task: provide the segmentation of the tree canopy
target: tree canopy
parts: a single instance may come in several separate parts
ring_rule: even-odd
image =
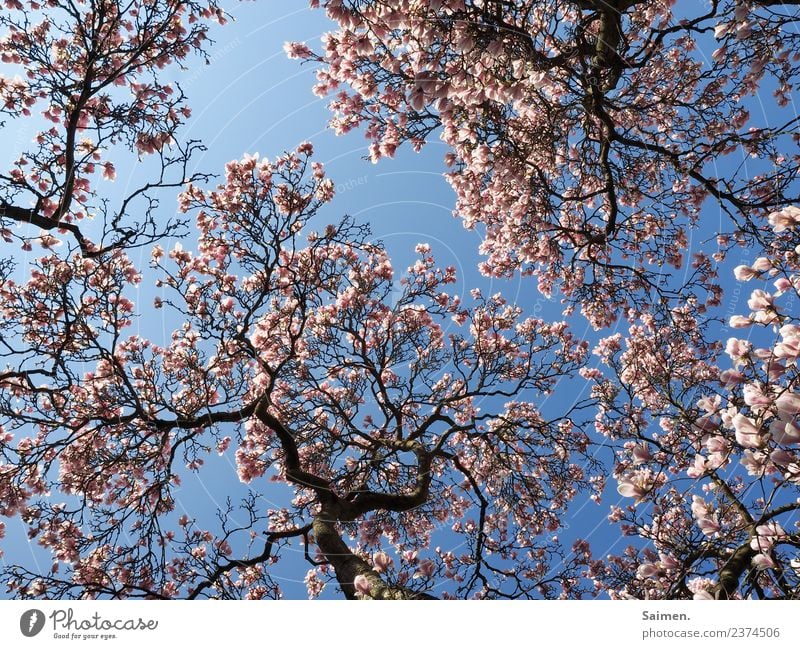
[[[308,595],[318,597],[328,583],[350,599],[490,598],[793,599],[800,595],[800,376],[800,325],[795,300],[800,291],[798,118],[791,103],[800,59],[797,2],[639,0],[312,0],[334,23],[319,45],[287,41],[286,54],[316,68],[315,93],[331,97],[332,129],[366,133],[373,163],[437,138],[447,146],[442,169],[453,190],[453,215],[480,234],[481,273],[490,277],[531,276],[522,285],[563,302],[561,319],[535,317],[500,293],[454,292],[455,269],[437,264],[430,245],[421,242],[408,269],[397,269],[366,223],[326,215],[347,208],[308,141],[271,159],[248,154],[227,164],[221,179],[188,170],[203,144],[182,136],[191,110],[171,73],[206,53],[209,25],[229,18],[215,2],[96,0],[11,2],[0,11],[0,118],[6,132],[26,120],[46,125],[0,179],[0,232],[7,248],[0,268],[0,517],[20,519],[53,562],[28,565],[7,554],[1,573],[13,597],[274,598],[283,595],[273,568],[293,548],[303,548]],[[231,458],[248,493],[210,517],[177,510],[174,492],[189,475],[206,473],[212,453]],[[590,535],[569,532],[565,515],[585,499],[626,541],[619,553],[596,552]],[[144,161],[151,180],[123,195],[111,183],[122,159]],[[177,325],[166,341],[133,333],[152,309]],[[137,301],[145,286],[160,289],[152,305]],[[264,494],[290,494],[280,505],[265,507]],[[567,385],[586,396],[548,399]],[[151,263],[137,266],[131,251],[147,250]],[[169,219],[164,200],[177,200],[179,218]],[[733,299],[748,284],[747,308]]]

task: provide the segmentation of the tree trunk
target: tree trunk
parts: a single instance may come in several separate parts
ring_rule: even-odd
[[[353,553],[342,539],[335,526],[338,520],[337,509],[334,505],[323,505],[319,514],[314,518],[312,528],[317,545],[334,570],[339,584],[348,599],[400,600],[409,599],[438,599],[433,596],[397,586],[389,586],[368,563]],[[365,576],[369,585],[369,594],[357,593],[354,581],[360,575]]]

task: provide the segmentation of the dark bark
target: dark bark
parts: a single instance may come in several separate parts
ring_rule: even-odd
[[[389,600],[422,599],[438,599],[433,596],[397,586],[389,586],[368,563],[353,553],[344,542],[336,528],[338,513],[336,506],[324,506],[314,520],[312,527],[317,545],[333,568],[338,582],[347,599],[358,599],[354,581],[360,574],[369,581],[370,593],[366,599]]]

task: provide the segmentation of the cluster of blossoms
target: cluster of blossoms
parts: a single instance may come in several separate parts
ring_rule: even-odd
[[[751,328],[750,337],[729,337],[717,362],[722,370],[689,345],[666,347],[656,336],[636,343],[635,330],[625,343],[629,351],[622,351],[621,335],[604,341],[596,351],[603,363],[615,371],[618,382],[634,395],[621,417],[619,398],[613,383],[597,370],[589,374],[602,405],[597,424],[602,433],[617,439],[635,438],[623,444],[616,470],[619,495],[635,499],[635,505],[611,514],[613,520],[623,522],[625,531],[650,539],[657,551],[657,557],[650,550],[617,558],[619,568],[605,571],[599,580],[616,596],[674,597],[684,594],[699,599],[742,596],[738,581],[745,575],[762,596],[781,597],[791,593],[800,577],[796,547],[799,535],[792,515],[798,508],[796,493],[800,480],[800,387],[796,362],[800,353],[800,328],[790,309],[800,286],[799,209],[789,206],[768,216],[772,237],[765,256],[735,268],[735,277],[741,282],[770,282],[773,289],[755,288],[748,299],[749,315],[731,315],[729,326],[736,329]],[[675,491],[675,483],[684,476],[692,481],[689,496]],[[659,434],[646,435],[650,419],[658,413]],[[711,566],[717,566],[719,579],[699,578]],[[623,583],[620,575],[623,569],[636,575],[636,581]],[[634,351],[638,372],[631,372],[629,354]],[[686,401],[689,394],[699,391],[703,394],[695,402]],[[661,353],[658,363],[648,356]]]
[[[674,1],[602,3],[565,1],[499,3],[468,0],[433,1],[325,0],[310,3],[323,9],[339,28],[324,35],[318,52],[301,43],[286,43],[288,56],[319,63],[315,93],[331,97],[332,126],[339,134],[365,126],[373,161],[392,156],[405,141],[417,150],[435,134],[447,145],[448,180],[456,194],[455,213],[467,228],[481,228],[484,274],[504,277],[520,271],[537,277],[539,290],[548,295],[557,289],[599,329],[610,324],[639,296],[652,288],[662,267],[682,268],[702,203],[712,195],[744,218],[778,203],[796,174],[796,158],[772,155],[770,145],[791,146],[779,126],[755,125],[745,101],[773,81],[781,106],[786,104],[797,69],[788,20],[752,2],[717,3],[710,9],[677,9]],[[723,158],[741,148],[765,165],[763,171],[752,159],[746,172],[725,179],[730,192],[719,192],[714,176]],[[683,291],[707,291],[710,303],[720,296],[711,272],[699,272]],[[714,31],[713,69],[709,72],[699,49],[706,44],[700,34]]]
[[[428,244],[416,246],[417,259],[399,277],[385,250],[349,219],[314,231],[319,211],[332,199],[334,186],[306,143],[272,161],[252,154],[226,164],[224,181],[214,190],[189,182],[179,197],[180,211],[196,215],[197,245],[153,246],[150,265],[160,292],[155,303],[179,324],[165,345],[131,334],[136,306],[127,294],[140,288],[143,277],[120,248],[90,258],[43,256],[27,285],[3,280],[5,325],[49,362],[47,387],[40,386],[35,374],[8,370],[2,377],[6,422],[0,483],[5,516],[23,512],[40,544],[52,550],[61,567],[34,580],[12,568],[12,588],[24,596],[69,592],[200,597],[210,585],[232,597],[274,597],[280,592],[266,569],[293,538],[316,546],[315,569],[305,578],[310,595],[318,596],[327,581],[335,579],[348,596],[409,597],[433,588],[437,576],[454,586],[447,596],[482,593],[505,582],[509,593],[522,595],[546,578],[560,551],[556,536],[562,514],[591,477],[575,459],[587,451],[588,441],[579,427],[566,420],[549,421],[526,397],[546,394],[585,362],[588,345],[574,338],[565,323],[528,317],[498,294],[486,297],[476,290],[467,300],[448,291],[456,281],[454,268],[439,268]],[[234,459],[241,483],[282,482],[293,488],[289,506],[260,511],[251,500],[243,503],[251,524],[232,532],[225,511],[218,531],[176,513],[174,492],[184,472],[201,472],[213,451]],[[261,520],[267,522],[268,550],[261,561],[232,562]],[[464,538],[471,552],[430,551],[433,536],[443,525]],[[49,493],[86,499],[90,512],[52,505]],[[166,562],[151,550],[149,521],[159,521],[158,543],[167,549]],[[491,558],[526,566],[524,578],[510,578]],[[537,552],[523,550],[548,533],[552,539]],[[32,424],[40,431],[35,438],[17,438],[19,431]],[[57,577],[59,568],[72,575],[68,583]],[[109,543],[124,533],[130,542]]]

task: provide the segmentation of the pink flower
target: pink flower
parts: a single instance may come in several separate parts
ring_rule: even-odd
[[[777,294],[782,294],[791,288],[792,286],[791,282],[787,278],[783,277],[775,280],[774,285],[777,291]]]
[[[765,524],[757,526],[755,532],[755,536],[751,539],[750,544],[751,549],[762,552],[768,552],[773,546],[775,542],[786,537],[786,533],[779,523],[771,521]]]
[[[288,58],[292,59],[301,58],[308,58],[312,56],[312,52],[304,43],[298,42],[287,42],[282,46]]]
[[[793,453],[784,450],[776,449],[770,455],[770,460],[780,468],[791,468],[797,458]]]
[[[751,294],[751,296],[748,301],[748,307],[753,311],[759,311],[766,310],[772,307],[773,303],[773,298],[771,295],[760,289],[756,289]]]
[[[228,313],[233,309],[234,305],[234,300],[231,296],[226,296],[220,303],[220,310],[224,313]]]
[[[765,395],[764,394],[759,386],[752,384],[748,384],[743,387],[743,393],[745,404],[755,409],[762,410],[766,407],[770,406],[772,402],[771,398]]]
[[[781,418],[772,422],[769,429],[773,440],[779,444],[785,445],[796,444],[800,443],[800,428],[792,421]]]
[[[659,552],[659,557],[660,563],[664,569],[669,570],[674,570],[680,568],[681,564],[675,558],[670,555],[667,555],[662,552]]]
[[[760,535],[778,538],[782,538],[786,536],[786,532],[778,522],[774,521],[770,521],[767,523],[756,527],[756,533]]]
[[[756,476],[760,476],[764,473],[767,462],[767,456],[761,451],[754,451],[747,449],[740,460],[740,464],[745,467],[749,475]]]
[[[300,155],[309,156],[313,155],[313,144],[308,141],[304,141],[296,148],[296,152]]]
[[[768,220],[773,229],[777,233],[779,233],[794,227],[800,219],[800,209],[793,207],[787,207],[782,210],[769,214]]]
[[[732,424],[735,430],[736,441],[742,446],[746,448],[759,448],[763,443],[759,429],[753,420],[738,412],[732,419]]]
[[[720,531],[721,527],[717,515],[710,510],[707,503],[703,499],[698,496],[693,496],[693,501],[691,507],[692,512],[702,533],[707,536],[711,536]]]
[[[364,596],[369,596],[371,591],[370,590],[370,585],[369,581],[367,577],[363,575],[359,575],[354,578],[353,584],[355,588],[357,594]]]
[[[693,600],[715,600],[713,594],[706,590],[700,590],[702,591],[695,592],[693,596]]]
[[[752,279],[758,277],[758,272],[749,266],[745,265],[739,265],[734,270],[734,275],[737,280],[742,281],[747,281]]]
[[[632,455],[634,459],[634,464],[636,465],[644,463],[648,461],[652,458],[650,451],[647,445],[643,444],[636,444],[631,450]]]
[[[766,325],[773,324],[777,323],[779,319],[777,312],[773,309],[764,309],[766,310],[757,311],[753,316],[753,322],[760,324]]]
[[[689,467],[686,472],[689,477],[695,479],[703,476],[706,472],[706,459],[701,455],[699,454],[694,457],[694,461],[693,466]]]
[[[732,370],[728,369],[720,373],[720,382],[726,389],[730,389],[742,383],[746,380],[744,375],[740,372],[736,370]]]
[[[116,177],[116,171],[114,165],[110,162],[106,162],[103,166],[102,177],[107,180],[114,181]]]
[[[707,439],[705,443],[706,447],[710,453],[726,453],[729,449],[729,445],[727,441],[724,437],[718,436],[712,436]]]
[[[408,563],[415,563],[417,559],[417,550],[407,550],[402,553],[403,559]]]
[[[755,271],[759,272],[763,272],[772,269],[772,262],[766,257],[759,257],[753,262],[752,267]]]
[[[386,553],[382,552],[383,551],[374,553],[372,558],[374,567],[377,572],[384,572],[390,568],[393,564],[393,560]]]
[[[775,346],[774,353],[777,358],[796,359],[800,356],[800,337],[793,336],[785,339],[780,343]]]
[[[730,317],[729,323],[732,328],[743,328],[748,327],[752,325],[752,320],[748,317],[743,316],[739,315],[735,315]]]
[[[621,496],[635,498],[637,503],[641,501],[644,497],[653,487],[653,481],[650,472],[646,470],[640,470],[622,477],[618,482],[617,491]]]
[[[774,569],[776,565],[772,559],[768,554],[760,553],[753,557],[752,562],[752,566],[758,570]]]
[[[44,232],[39,236],[39,242],[42,248],[46,249],[50,249],[57,246],[60,246],[62,242],[57,238],[53,236],[48,233]]]
[[[434,562],[430,559],[427,558],[420,561],[418,566],[418,570],[415,576],[429,577],[433,575],[436,567]]]
[[[308,571],[304,580],[308,591],[309,598],[317,598],[325,586],[325,582],[320,579],[315,568]]]
[[[775,401],[779,413],[783,415],[788,415],[792,416],[800,414],[800,394],[788,392],[783,392]]]
[[[732,337],[728,339],[726,346],[725,352],[732,360],[737,361],[747,357],[751,349],[751,345],[748,341],[735,338]]]
[[[645,579],[656,576],[661,572],[661,568],[658,564],[648,563],[644,563],[639,566],[637,570],[636,575],[638,579]]]
[[[707,396],[703,397],[697,401],[697,406],[707,413],[712,414],[716,413],[719,408],[721,402],[721,398],[717,395],[713,397]]]
[[[724,37],[731,29],[733,22],[722,22],[715,26],[714,31],[714,37],[718,40]]]

